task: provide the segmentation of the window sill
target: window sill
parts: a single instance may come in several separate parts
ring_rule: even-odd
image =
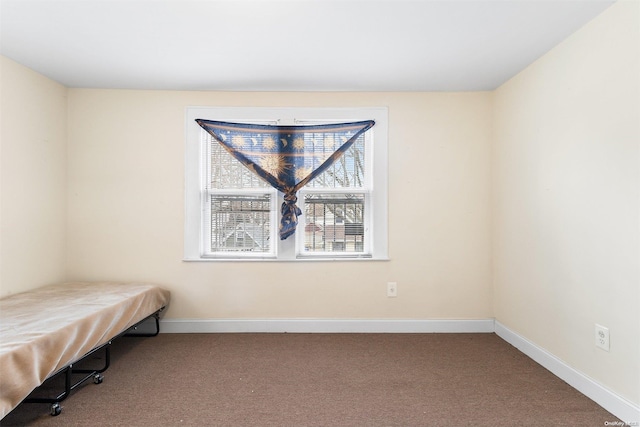
[[[367,257],[329,257],[313,258],[306,257],[302,258],[288,259],[264,258],[248,258],[244,259],[236,258],[185,258],[181,260],[184,262],[260,262],[369,262],[390,261],[390,258],[386,257],[379,258]]]

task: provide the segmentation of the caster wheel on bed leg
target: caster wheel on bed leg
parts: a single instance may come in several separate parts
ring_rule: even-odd
[[[51,405],[51,407],[50,412],[51,416],[57,416],[61,414],[62,408],[59,403],[55,403]]]
[[[101,384],[103,381],[103,376],[99,374],[95,374],[93,379],[95,384]]]

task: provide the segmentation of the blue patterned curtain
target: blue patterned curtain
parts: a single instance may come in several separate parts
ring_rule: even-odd
[[[365,132],[375,124],[373,120],[349,123],[317,125],[283,126],[277,125],[244,124],[197,119],[196,122],[205,130],[235,158],[275,188],[284,193],[284,202],[281,208],[282,217],[280,228],[280,238],[284,240],[295,232],[301,210],[297,206],[297,191],[328,168]]]

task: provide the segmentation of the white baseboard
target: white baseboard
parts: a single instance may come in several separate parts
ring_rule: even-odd
[[[576,389],[597,403],[605,409],[629,425],[634,426],[640,425],[640,406],[634,404],[619,396],[584,374],[574,369],[552,354],[509,329],[495,320],[495,333],[500,337]]]
[[[421,320],[389,319],[205,319],[162,319],[160,328],[162,333],[490,333],[494,332],[494,319],[467,320]]]

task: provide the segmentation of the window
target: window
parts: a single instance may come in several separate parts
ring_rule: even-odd
[[[194,107],[187,109],[186,120],[185,195],[185,260],[250,260],[387,259],[387,108],[363,108],[353,109]],[[296,233],[285,240],[279,240],[278,231],[283,195],[234,158],[212,137],[196,123],[196,119],[224,121],[239,123],[292,125],[310,125],[375,120],[376,125],[360,136],[338,161],[299,191],[297,205],[302,210]],[[327,149],[320,141],[305,141],[319,151]]]

